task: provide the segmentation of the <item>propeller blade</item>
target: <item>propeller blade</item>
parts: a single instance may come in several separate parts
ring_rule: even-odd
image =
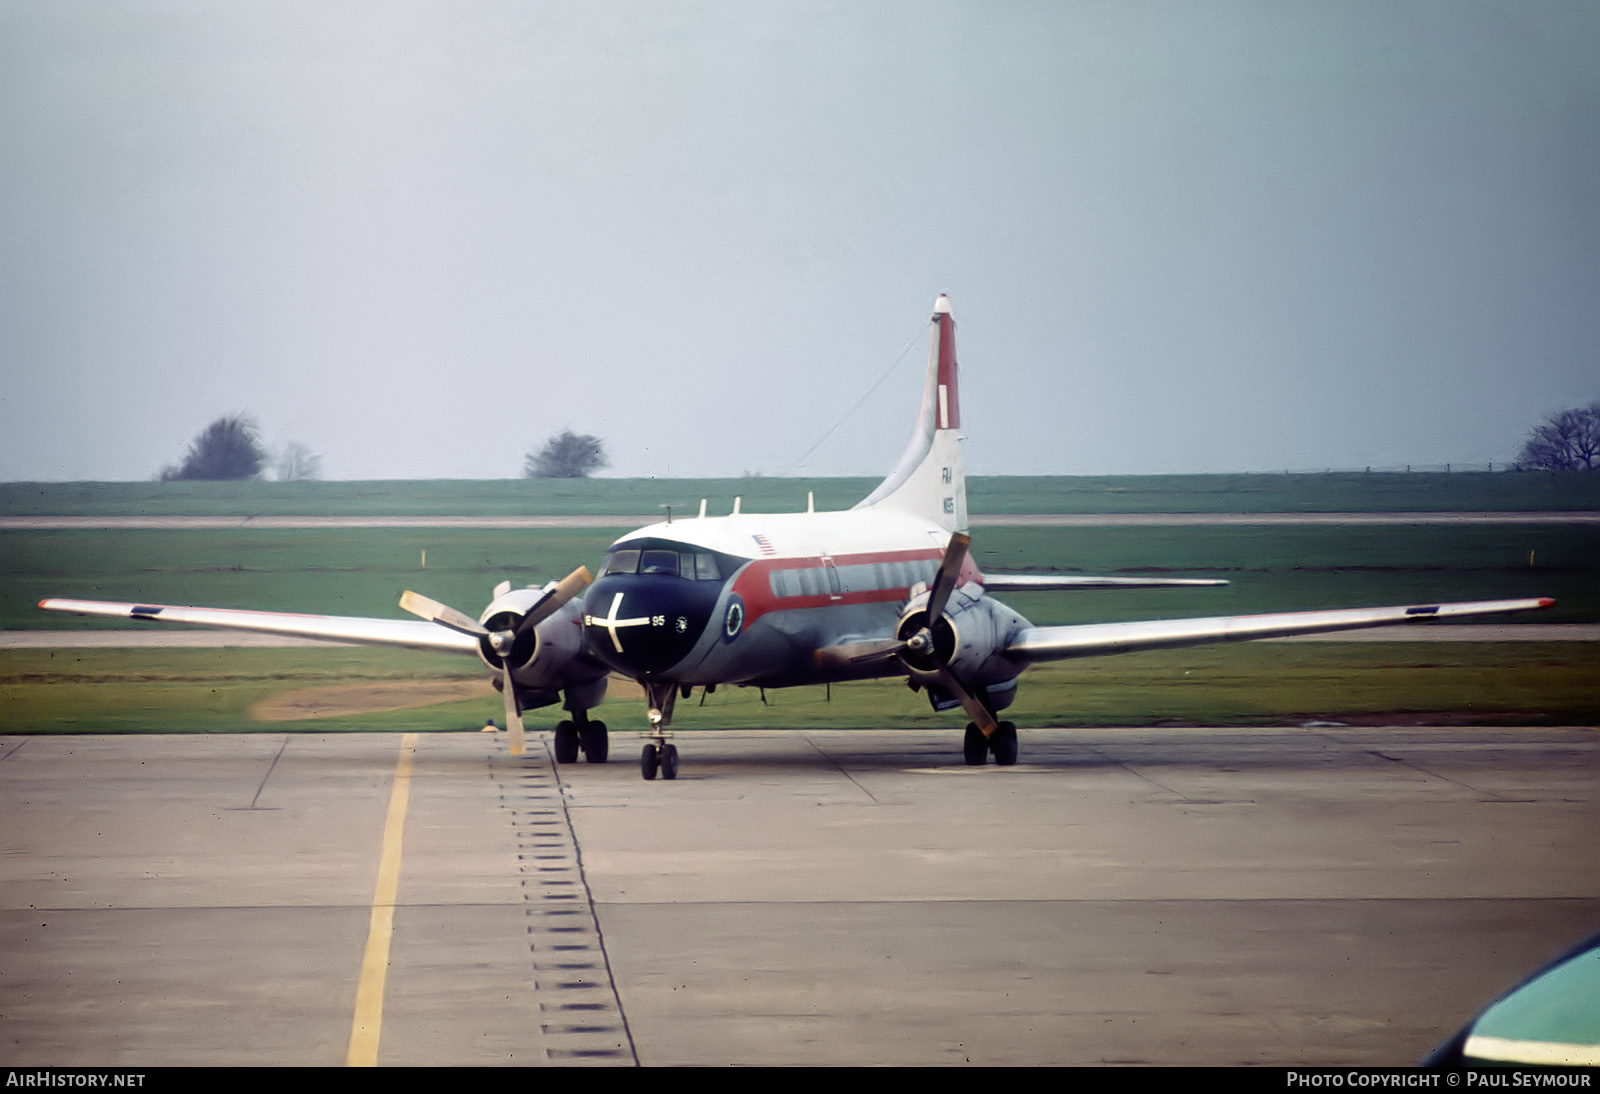
[[[984,705],[964,687],[948,667],[941,665],[938,674],[939,684],[956,697],[974,723],[986,737],[991,736],[997,727],[997,723]]]
[[[429,621],[434,622],[456,631],[476,637],[485,637],[489,632],[476,620],[455,609],[407,589],[401,596],[399,604],[402,609]]]
[[[405,591],[400,599],[401,609],[456,631],[480,638],[487,637],[501,658],[501,681],[511,756],[522,756],[525,751],[525,729],[516,695],[509,658],[517,636],[523,635],[551,616],[593,581],[587,567],[580,567],[565,578],[518,621],[515,632],[497,631],[492,634],[478,621],[453,608],[410,590]]]
[[[973,722],[987,738],[997,729],[997,723],[984,704],[964,686],[932,644],[932,628],[941,617],[958,582],[960,573],[970,550],[970,536],[962,531],[952,534],[938,573],[928,596],[925,612],[926,625],[917,634],[903,644],[903,648],[920,648],[919,641],[926,646],[925,652],[937,664],[935,674],[940,686],[958,700]]]
[[[928,599],[926,612],[930,626],[942,616],[949,597],[956,587],[960,571],[966,559],[970,545],[970,535],[958,532],[952,535]]]
[[[518,624],[516,632],[519,636],[548,618],[581,592],[592,582],[593,578],[587,567],[581,566],[565,578],[548,594],[529,610]]]
[[[505,703],[505,712],[509,735],[509,751],[512,756],[523,756],[525,747],[524,736],[524,725],[516,697],[509,667],[503,663],[502,691]]]
[[[885,660],[898,654],[906,647],[907,643],[897,639],[881,639],[843,643],[821,649],[814,654],[814,662],[821,668],[849,668],[868,661]]]
[[[842,647],[841,651],[847,660],[854,663],[885,658],[899,653],[909,644],[904,641],[896,639],[883,641],[870,641],[852,644],[847,647]]]

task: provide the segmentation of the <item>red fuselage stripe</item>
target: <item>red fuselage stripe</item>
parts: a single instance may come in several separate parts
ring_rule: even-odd
[[[829,564],[840,567],[880,563],[940,561],[944,552],[933,548],[834,555],[752,560],[735,581],[733,591],[744,600],[747,626],[768,612],[820,607],[899,602],[907,598],[909,587],[903,587],[819,595],[779,596],[773,592],[771,578],[774,571],[819,569]],[[960,576],[960,582],[981,581],[981,575],[969,556],[965,561]]]

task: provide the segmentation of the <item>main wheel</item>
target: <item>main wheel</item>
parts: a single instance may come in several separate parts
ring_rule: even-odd
[[[605,763],[608,757],[609,745],[607,727],[603,721],[588,721],[579,728],[580,745],[587,761],[591,763]]]
[[[1015,765],[1018,757],[1018,738],[1015,724],[1005,720],[999,723],[996,729],[989,739],[989,743],[997,764],[1003,766]]]
[[[971,766],[980,766],[986,763],[989,750],[989,740],[974,723],[968,723],[966,730],[963,745],[963,752],[966,763]]]
[[[654,780],[661,765],[661,757],[657,745],[653,743],[645,743],[641,755],[641,770],[644,780]]]
[[[580,744],[578,731],[573,722],[564,719],[556,727],[554,733],[554,750],[556,761],[560,764],[571,764],[577,762]]]
[[[669,743],[661,747],[660,763],[662,778],[672,780],[677,777],[679,765],[678,752],[675,746]]]

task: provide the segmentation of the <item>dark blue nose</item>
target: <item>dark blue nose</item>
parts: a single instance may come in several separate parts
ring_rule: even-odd
[[[590,649],[613,669],[635,678],[666,674],[688,654],[702,634],[716,604],[721,582],[700,582],[671,574],[605,574],[586,590],[583,621]]]

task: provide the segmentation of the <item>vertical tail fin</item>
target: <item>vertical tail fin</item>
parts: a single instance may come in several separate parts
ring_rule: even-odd
[[[961,448],[959,391],[953,320],[948,298],[942,293],[934,306],[929,365],[921,409],[909,443],[893,471],[868,497],[854,507],[906,512],[930,519],[952,532],[967,529],[966,496]]]

